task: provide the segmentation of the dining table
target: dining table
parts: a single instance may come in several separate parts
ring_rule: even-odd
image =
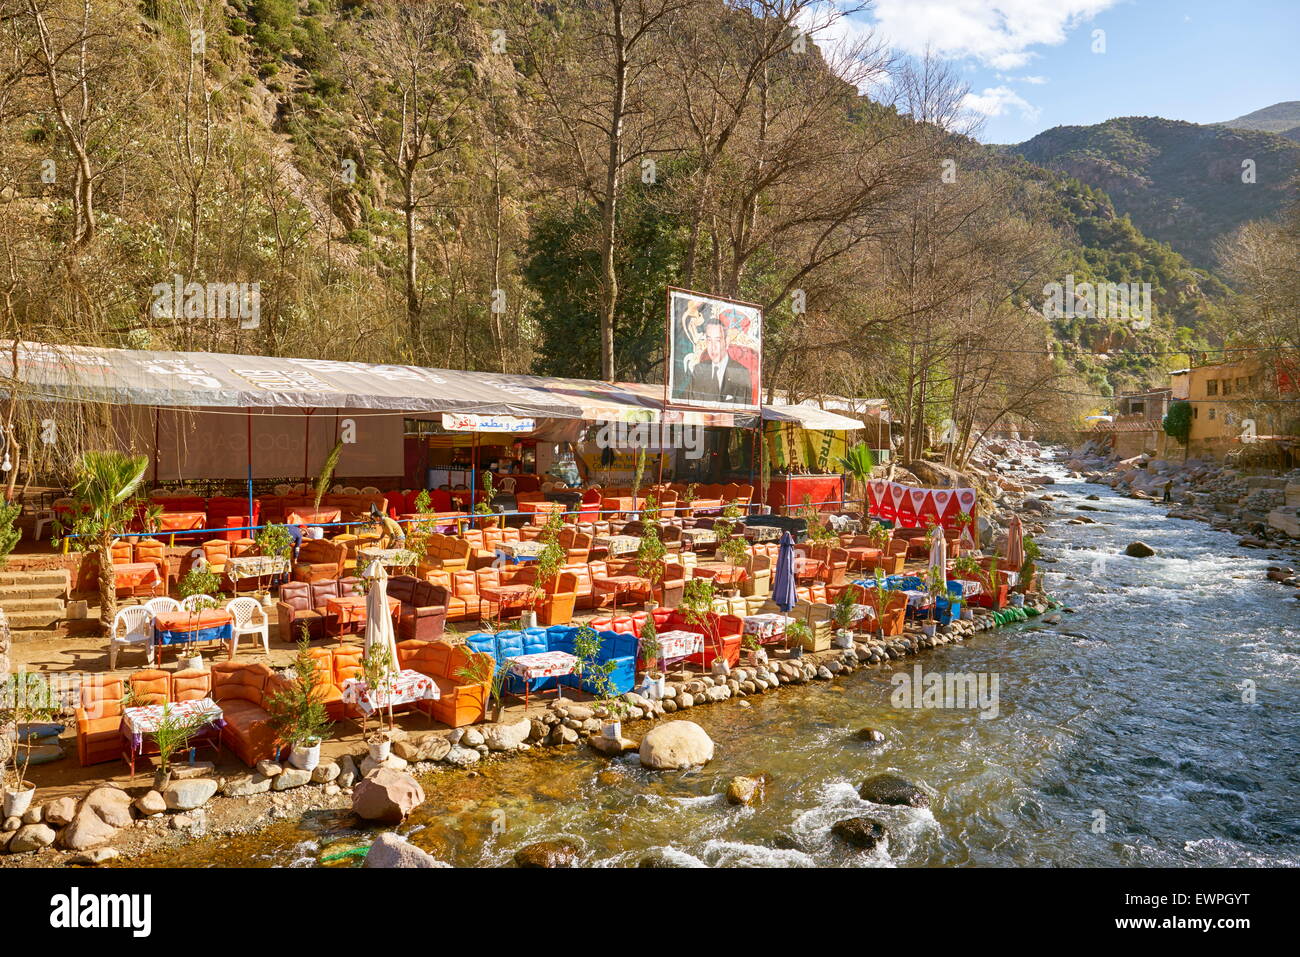
[[[295,525],[325,524],[340,523],[342,516],[341,508],[323,506],[319,507],[303,506],[291,506],[286,510],[285,519],[286,524]]]
[[[348,595],[328,598],[326,602],[327,617],[327,631],[335,637],[340,637],[346,633],[354,633],[362,631],[366,625],[368,613],[367,609],[368,595]],[[387,597],[387,604],[395,621],[400,613],[401,603],[397,598]]]
[[[392,727],[392,711],[412,705],[419,706],[421,702],[439,700],[441,690],[431,677],[410,669],[403,669],[390,674],[382,680],[379,688],[373,690],[364,678],[353,678],[345,680],[341,689],[342,700],[355,708],[364,717],[368,717],[377,711],[390,710],[390,727]],[[428,715],[432,722],[432,711]]]
[[[161,662],[161,651],[164,646],[187,644],[210,641],[220,642],[228,646],[232,639],[234,618],[231,612],[221,608],[207,608],[193,612],[185,610],[162,612],[155,615],[153,624],[154,642],[158,650],[157,661]]]
[[[112,567],[116,589],[130,588],[133,592],[138,586],[150,586],[156,593],[162,582],[158,567],[154,562],[132,562],[130,563],[114,563]]]
[[[207,518],[206,511],[167,511],[159,514],[156,519],[157,531],[161,533],[169,533],[181,531],[195,530],[204,528]]]
[[[611,556],[635,553],[640,547],[642,537],[629,535],[612,535],[608,536],[595,536],[592,542],[593,548],[605,547]]]
[[[146,743],[149,736],[157,731],[164,720],[182,722],[196,730],[187,743],[191,751],[202,745],[210,747],[220,754],[220,731],[225,722],[222,709],[212,698],[200,699],[152,705],[146,705],[123,708],[121,721],[122,757],[134,779],[137,756],[146,756]]]

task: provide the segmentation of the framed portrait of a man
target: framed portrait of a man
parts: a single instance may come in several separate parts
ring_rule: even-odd
[[[762,308],[754,304],[714,297],[680,289],[668,288],[668,396],[670,404],[740,411],[756,411],[760,405],[762,333]]]

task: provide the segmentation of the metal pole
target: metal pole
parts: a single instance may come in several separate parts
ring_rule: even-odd
[[[248,526],[255,526],[253,486],[253,468],[252,415],[250,406],[246,411],[247,453],[247,487],[248,509]]]

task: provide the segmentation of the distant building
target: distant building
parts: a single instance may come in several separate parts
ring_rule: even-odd
[[[1163,420],[1172,397],[1171,387],[1146,391],[1121,394],[1116,401],[1116,413],[1109,422],[1100,422],[1094,430],[1099,436],[1107,437],[1113,451],[1126,459],[1146,451],[1161,457],[1168,455],[1167,444],[1170,440],[1163,430]]]
[[[1243,350],[1235,360],[1229,351],[1225,361],[1194,365],[1183,373],[1173,374],[1186,381],[1186,399],[1192,403],[1192,416],[1188,447],[1190,456],[1220,458],[1229,453],[1246,451],[1287,461],[1293,458],[1300,441],[1300,397],[1293,378],[1280,360],[1253,350]]]

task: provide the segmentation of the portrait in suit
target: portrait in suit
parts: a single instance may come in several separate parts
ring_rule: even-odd
[[[670,397],[680,402],[716,406],[754,407],[758,405],[757,362],[761,353],[761,309],[756,306],[704,296],[679,290],[670,290],[670,328],[671,334]]]
[[[744,365],[731,358],[728,352],[728,329],[718,318],[710,318],[704,322],[704,352],[692,371],[686,397],[691,400],[737,404],[749,404],[753,392],[753,385],[751,373]]]

